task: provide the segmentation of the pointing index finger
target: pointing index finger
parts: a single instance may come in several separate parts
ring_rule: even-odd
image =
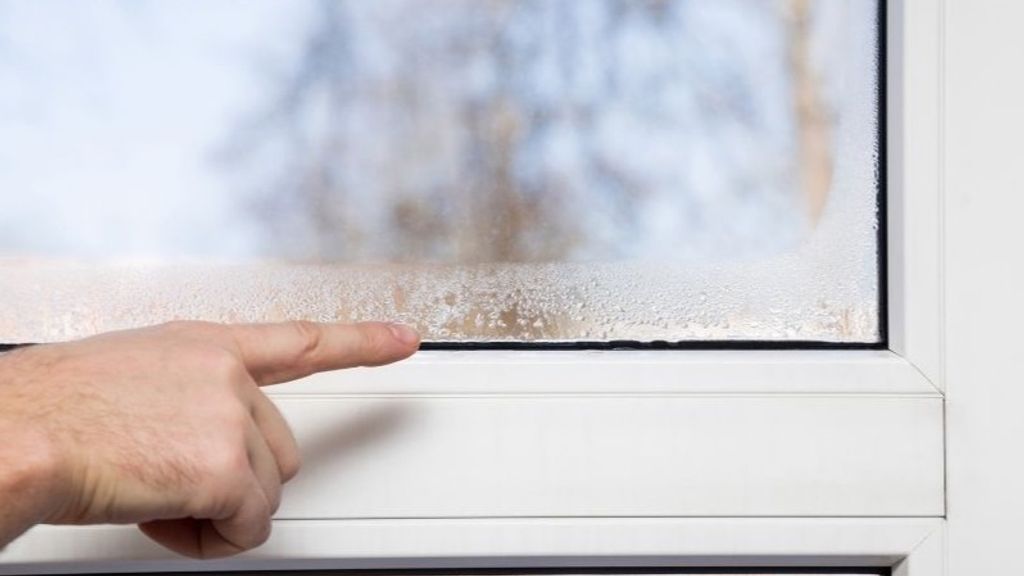
[[[333,324],[296,321],[286,323],[238,325],[229,327],[244,362],[251,375],[261,386],[291,381],[319,372],[361,366],[377,366],[391,363],[408,357],[418,349],[420,339],[417,333],[407,326],[377,322],[369,322],[354,324]]]

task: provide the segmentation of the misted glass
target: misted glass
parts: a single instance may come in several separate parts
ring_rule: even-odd
[[[876,0],[206,0],[6,0],[0,11],[0,342],[45,342],[181,318],[228,321],[389,319],[417,324],[427,340],[454,342],[748,341],[879,342],[879,6]]]

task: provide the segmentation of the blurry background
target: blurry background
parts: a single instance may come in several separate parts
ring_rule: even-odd
[[[877,293],[875,230],[877,2],[873,0],[226,0],[187,2],[158,0],[1,0],[0,5],[0,257],[21,267],[40,262],[139,266],[151,264],[486,265],[456,279],[454,296],[424,299],[418,313],[445,306],[448,329],[466,335],[466,310],[451,312],[467,299],[528,328],[538,320],[511,278],[480,292],[511,264],[573,263],[673,266],[673,273],[650,278],[666,298],[703,294],[712,313],[729,289],[767,290],[767,283],[796,284],[828,268],[832,279],[856,293],[856,314],[870,319]],[[521,278],[557,296],[546,308],[587,303],[571,273],[551,279],[530,271]],[[367,299],[393,298],[372,314],[413,314],[409,285],[441,278],[437,271],[423,280],[388,281]],[[325,310],[287,302],[278,308],[305,316],[359,318],[360,288],[380,280],[374,275]],[[785,269],[779,258],[807,259],[815,269],[768,279],[755,269]],[[855,248],[809,250],[815,235],[853,241]],[[671,338],[690,321],[660,310],[657,315]],[[804,301],[791,289],[788,306],[849,309],[851,305]],[[154,302],[148,318],[168,316],[171,303]],[[709,279],[724,268],[733,280],[723,288]],[[515,333],[543,339],[548,331],[531,329]],[[196,314],[223,318],[217,308]]]
[[[827,201],[832,174],[835,125],[846,106],[843,85],[873,81],[849,54],[873,50],[843,30],[849,22],[874,23],[875,2],[861,0],[378,0],[168,2],[157,0],[4,0],[0,13],[0,253],[100,257],[273,257],[320,262],[381,260],[463,262],[649,258],[739,258],[787,248],[805,236]]]

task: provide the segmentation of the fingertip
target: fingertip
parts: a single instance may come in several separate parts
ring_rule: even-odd
[[[353,349],[350,359],[355,360],[351,365],[374,367],[382,366],[403,360],[411,356],[418,350],[420,342],[419,334],[411,327],[399,323],[377,322],[364,322],[355,326],[362,335],[362,346]]]
[[[421,338],[417,331],[411,327],[403,324],[391,323],[388,327],[394,339],[409,348],[414,349],[418,348]]]

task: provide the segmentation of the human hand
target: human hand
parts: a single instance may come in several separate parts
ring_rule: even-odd
[[[193,322],[177,322],[154,327],[107,334],[76,342],[28,348],[0,357],[0,437],[12,439],[5,448],[11,461],[30,455],[29,461],[46,463],[33,492],[37,504],[32,521],[59,524],[136,523],[152,539],[177,553],[200,558],[226,557],[261,545],[270,535],[271,517],[280,504],[281,486],[299,472],[300,456],[290,428],[259,386],[285,382],[326,370],[387,364],[407,357],[416,351],[420,339],[410,328],[380,323],[335,325],[300,322],[259,325],[223,325]]]

